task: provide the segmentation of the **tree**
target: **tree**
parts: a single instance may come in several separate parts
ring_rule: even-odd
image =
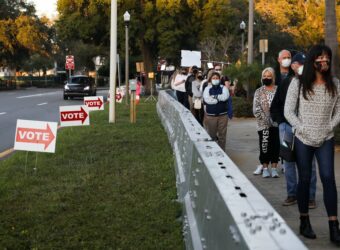
[[[325,41],[328,46],[332,49],[333,55],[333,59],[332,68],[333,72],[339,76],[340,74],[339,70],[340,68],[339,63],[338,44],[337,25],[336,10],[335,6],[336,6],[335,0],[325,0]]]
[[[0,14],[0,64],[14,67],[19,67],[24,61],[28,59],[31,54],[38,53],[42,55],[48,56],[51,49],[51,34],[50,29],[45,18],[39,19],[35,14],[35,9],[33,5],[25,3],[27,1],[14,0],[12,1],[0,0],[1,7]]]

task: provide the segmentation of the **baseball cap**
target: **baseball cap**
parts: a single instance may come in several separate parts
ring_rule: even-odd
[[[292,59],[291,63],[294,64],[292,63],[298,62],[300,64],[304,64],[306,57],[302,52],[298,52],[300,53],[295,54]]]

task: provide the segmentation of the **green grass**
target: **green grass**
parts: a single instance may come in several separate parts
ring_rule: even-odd
[[[184,249],[181,233],[181,206],[177,203],[172,151],[165,133],[156,113],[155,105],[142,102],[137,108],[137,124],[131,125],[127,108],[124,103],[117,106],[117,124],[108,124],[108,111],[91,113],[91,125],[86,127],[62,128],[58,133],[56,154],[52,154],[17,152],[9,158],[0,162],[0,249]]]

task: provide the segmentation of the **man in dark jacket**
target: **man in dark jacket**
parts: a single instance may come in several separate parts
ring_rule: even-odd
[[[275,95],[271,105],[270,111],[272,120],[279,124],[280,142],[282,144],[284,139],[288,141],[292,136],[292,128],[284,116],[284,107],[288,89],[291,82],[294,77],[297,77],[302,74],[304,61],[305,61],[305,55],[302,53],[297,53],[292,59],[291,68],[295,74],[288,76],[279,84]],[[287,195],[288,195],[287,199],[283,202],[282,206],[287,206],[292,205],[296,203],[297,177],[295,162],[290,162],[284,161],[285,177],[286,177]],[[313,163],[313,168],[311,180],[310,193],[310,197],[309,208],[315,208],[316,177],[315,164],[315,160]]]
[[[277,62],[278,60],[278,66],[275,70],[275,84],[279,86],[283,81],[285,79],[290,77],[295,74],[294,73],[290,66],[291,66],[291,53],[289,50],[285,50],[285,49],[280,51],[278,57]]]

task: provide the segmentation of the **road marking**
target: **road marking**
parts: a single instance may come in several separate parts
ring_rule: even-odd
[[[54,95],[60,92],[57,91],[55,92],[50,92],[38,94],[30,95],[15,97],[18,99],[29,98],[34,97],[38,97],[50,95]]]
[[[5,151],[0,153],[0,159],[4,157],[5,157],[15,151],[14,150],[12,147],[11,149],[9,149]]]
[[[36,105],[41,106],[48,104],[49,103],[41,103]]]
[[[0,115],[4,115],[8,113],[5,112],[0,112]]]

